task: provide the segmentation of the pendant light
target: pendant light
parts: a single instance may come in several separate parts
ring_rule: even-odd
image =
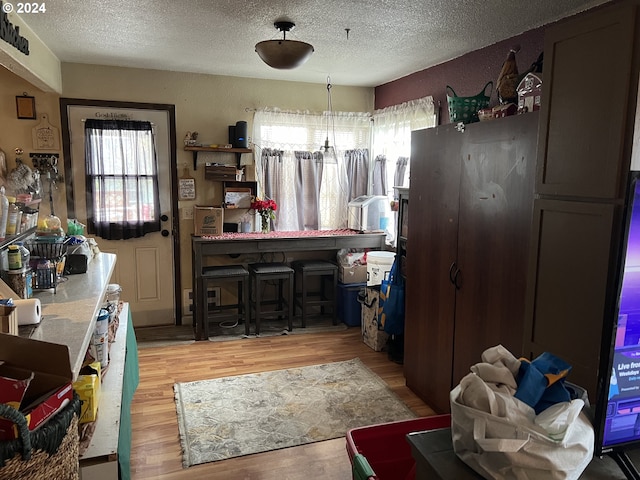
[[[306,62],[314,51],[313,46],[304,42],[286,39],[286,33],[290,31],[296,26],[294,22],[282,20],[274,22],[274,26],[283,33],[283,38],[278,40],[269,40],[260,42],[255,45],[255,50],[263,61],[268,65],[276,69],[292,69],[301,65]]]

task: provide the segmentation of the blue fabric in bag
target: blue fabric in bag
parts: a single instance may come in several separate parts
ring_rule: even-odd
[[[388,277],[381,282],[380,290],[378,316],[379,328],[387,333],[391,335],[400,335],[404,333],[405,305],[405,288],[404,281],[399,271],[398,262],[398,256],[396,256]]]

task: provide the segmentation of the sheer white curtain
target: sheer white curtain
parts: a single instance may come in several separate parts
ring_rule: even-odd
[[[373,152],[374,164],[373,191],[394,198],[393,186],[409,186],[408,180],[410,175],[408,158],[411,150],[411,131],[437,126],[437,118],[432,97],[428,96],[383,109],[375,111],[373,115]]]
[[[316,113],[307,111],[283,111],[276,109],[262,109],[255,112],[253,124],[253,142],[256,147],[256,171],[259,195],[269,195],[279,204],[274,228],[278,230],[301,230],[315,227],[315,219],[310,224],[308,208],[312,202],[318,204],[317,229],[345,228],[347,224],[347,205],[349,194],[349,185],[344,152],[356,149],[369,149],[371,140],[371,117],[369,113],[349,112]],[[327,138],[331,148],[326,152],[323,147]],[[301,179],[312,179],[301,188]],[[308,187],[312,183],[317,192],[310,192]]]

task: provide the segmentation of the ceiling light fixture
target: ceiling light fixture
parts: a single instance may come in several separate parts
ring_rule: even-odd
[[[283,39],[262,41],[255,45],[255,50],[263,61],[268,65],[276,69],[293,69],[305,63],[314,51],[313,46],[307,43],[299,41],[286,39],[286,33],[290,31],[295,27],[295,23],[283,20],[274,22],[274,26],[283,33]]]

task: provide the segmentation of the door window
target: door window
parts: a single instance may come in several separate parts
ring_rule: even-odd
[[[89,232],[107,240],[116,240],[140,237],[148,233],[160,230],[160,211],[158,185],[158,170],[153,127],[150,122],[125,120],[108,120],[86,119],[85,124],[85,144],[86,184],[88,227]]]

